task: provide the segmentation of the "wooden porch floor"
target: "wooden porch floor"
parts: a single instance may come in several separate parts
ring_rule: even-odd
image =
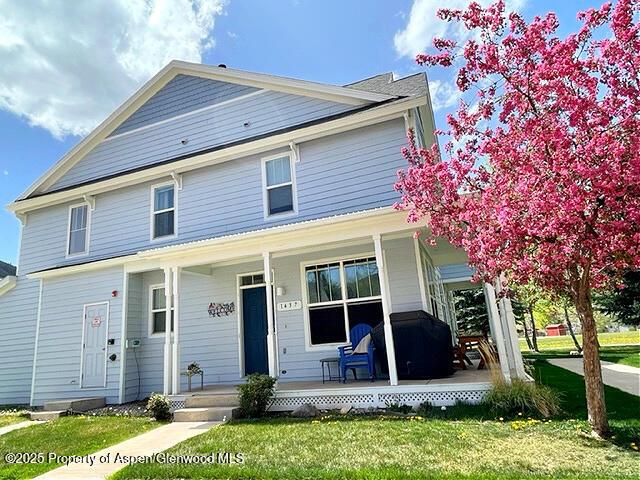
[[[325,390],[348,389],[370,389],[378,387],[385,388],[390,386],[389,381],[385,379],[372,382],[365,380],[350,380],[345,383],[338,381],[323,381],[320,379],[308,381],[292,381],[280,380],[275,388],[277,392]],[[445,378],[426,380],[399,380],[399,386],[406,387],[414,386],[423,387],[449,386],[468,384],[487,384],[491,382],[491,373],[488,369],[477,370],[477,360],[473,366],[465,370],[456,370],[452,376]],[[237,393],[236,385],[230,384],[205,385],[204,390],[195,390],[191,392],[182,392],[182,395],[211,395]]]

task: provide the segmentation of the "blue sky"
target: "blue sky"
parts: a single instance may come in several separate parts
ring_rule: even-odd
[[[225,63],[230,67],[336,84],[343,84],[386,71],[402,76],[422,70],[413,63],[413,55],[430,43],[431,37],[449,33],[435,17],[436,9],[447,3],[462,5],[464,1],[398,0],[283,0],[277,1],[219,0],[174,0],[170,2],[134,0],[98,0],[71,10],[63,0],[42,4],[37,0],[25,0],[19,3],[0,0],[0,118],[0,204],[5,205],[14,199],[140,85],[171,59],[175,58],[212,64]],[[510,0],[506,3],[528,17],[554,10],[560,18],[562,34],[577,29],[576,12],[602,2],[572,1]],[[429,72],[437,124],[442,127],[446,112],[455,108],[456,97],[451,84],[452,71],[435,70]],[[15,263],[19,244],[19,221],[3,209],[0,213],[0,259]]]

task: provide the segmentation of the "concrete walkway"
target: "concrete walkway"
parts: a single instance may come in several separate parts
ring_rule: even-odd
[[[603,381],[606,385],[617,388],[628,393],[635,395],[640,396],[640,369],[635,367],[603,361],[601,361]],[[549,363],[571,371],[580,375],[584,375],[582,358],[559,358],[557,359],[548,359]]]
[[[2,435],[8,433],[12,431],[26,427],[37,424],[37,422],[31,421],[25,421],[17,423],[16,423],[5,426],[0,428],[0,435]]]
[[[76,462],[55,469],[35,478],[39,479],[72,480],[86,480],[103,479],[130,464],[124,456],[135,457],[150,456],[163,451],[187,439],[205,432],[221,422],[175,422],[157,428],[117,444],[81,458]]]

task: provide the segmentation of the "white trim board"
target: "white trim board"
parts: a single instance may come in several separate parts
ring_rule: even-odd
[[[348,104],[358,105],[387,100],[394,96],[368,92],[355,89],[275,76],[173,60],[147,82],[122,104],[94,130],[75,146],[58,162],[35,181],[19,198],[23,199],[37,191],[44,191],[52,185],[85,155],[110,134],[134,112],[178,74],[195,76],[266,89],[274,90],[336,101]]]
[[[1,296],[13,289],[17,284],[17,277],[15,276],[7,276],[2,279],[0,279],[0,296]]]

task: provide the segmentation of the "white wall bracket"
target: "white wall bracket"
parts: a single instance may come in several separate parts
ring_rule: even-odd
[[[170,174],[175,183],[178,190],[181,191],[183,187],[182,178],[182,174],[180,174],[174,171],[173,170]]]
[[[94,211],[95,209],[95,196],[91,195],[85,195],[84,194],[83,199],[90,207],[91,211]]]
[[[289,143],[289,146],[291,150],[293,158],[296,163],[300,161],[299,146],[298,144],[293,141]]]
[[[15,212],[15,214],[18,219],[23,227],[27,225],[27,220],[28,216],[27,213]]]

